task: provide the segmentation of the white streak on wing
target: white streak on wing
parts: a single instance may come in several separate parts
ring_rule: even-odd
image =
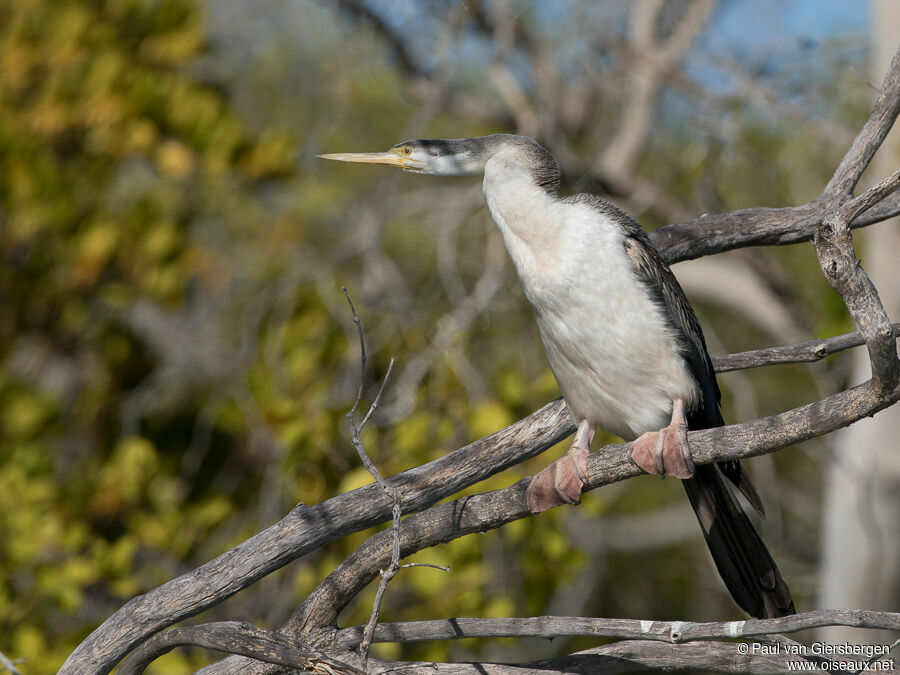
[[[640,620],[641,629],[642,633],[646,633],[650,632],[654,622],[649,620]]]

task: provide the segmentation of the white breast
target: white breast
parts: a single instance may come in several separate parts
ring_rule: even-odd
[[[533,308],[548,359],[562,393],[576,421],[585,419],[628,440],[668,424],[673,396],[684,397],[689,408],[698,394],[696,385],[677,349],[660,311],[643,288],[624,249],[624,234],[609,217],[588,204],[562,202],[528,181],[512,181],[502,166],[491,166],[496,157],[486,167],[484,190],[489,209],[502,233],[524,291]]]

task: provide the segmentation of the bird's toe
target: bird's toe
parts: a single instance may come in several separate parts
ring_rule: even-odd
[[[689,446],[687,440],[686,428],[682,425],[671,425],[658,431],[644,433],[637,439],[631,443],[630,452],[632,461],[640,468],[648,473],[663,476],[669,475],[681,479],[691,478],[694,472],[694,467]]]
[[[534,514],[564,504],[576,504],[580,502],[581,493],[584,483],[583,478],[587,472],[586,461],[568,455],[553,462],[534,477],[528,488],[526,495],[528,507]]]

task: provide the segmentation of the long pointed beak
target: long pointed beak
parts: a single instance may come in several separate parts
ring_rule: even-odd
[[[324,154],[318,155],[318,157],[331,160],[354,163],[382,164],[413,171],[421,170],[416,161],[402,156],[394,152],[377,152],[375,153],[342,153]]]

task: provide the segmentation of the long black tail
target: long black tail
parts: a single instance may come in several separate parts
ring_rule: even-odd
[[[729,591],[739,606],[755,618],[773,618],[796,613],[790,592],[777,566],[717,467],[713,465],[697,466],[694,477],[682,482],[699,521],[717,568]]]

